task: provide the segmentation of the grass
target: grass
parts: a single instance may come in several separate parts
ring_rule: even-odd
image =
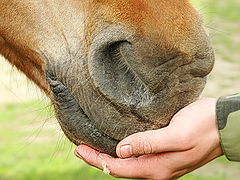
[[[209,176],[197,176],[192,174],[188,174],[190,175],[186,175],[183,179],[182,177],[181,180],[232,180],[224,177],[222,177],[218,175],[217,175],[213,177]]]

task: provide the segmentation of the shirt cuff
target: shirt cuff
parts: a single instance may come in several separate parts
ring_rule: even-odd
[[[220,97],[217,102],[216,108],[217,122],[219,133],[220,135],[221,145],[225,155],[230,161],[240,161],[240,94],[237,94],[233,95],[224,97]]]

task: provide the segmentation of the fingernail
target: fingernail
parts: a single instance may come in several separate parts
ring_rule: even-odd
[[[133,156],[132,155],[132,147],[129,145],[124,145],[120,147],[120,153],[122,158],[125,158]]]
[[[83,159],[83,158],[79,153],[77,150],[77,148],[74,152],[74,153],[78,158]]]

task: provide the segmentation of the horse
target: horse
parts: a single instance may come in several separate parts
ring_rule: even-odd
[[[206,76],[211,72],[214,62],[214,53],[208,35],[204,29],[201,17],[188,0],[88,0],[80,1],[70,0],[66,1],[56,0],[1,0],[0,13],[0,53],[13,65],[22,72],[41,89],[50,99],[53,103],[58,121],[63,131],[70,140],[77,145],[84,143],[110,155],[116,156],[115,147],[120,140],[134,133],[166,127],[175,113],[198,98],[206,83]]]

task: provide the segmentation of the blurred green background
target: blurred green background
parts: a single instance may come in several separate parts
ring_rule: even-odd
[[[115,179],[105,175],[100,171],[85,164],[73,155],[74,146],[63,135],[59,127],[47,100],[31,82],[27,82],[27,80],[1,58],[0,61],[0,180],[69,180],[82,179],[86,180],[95,179]],[[192,0],[192,2],[202,15],[204,20],[206,29],[209,33],[216,53],[216,64],[212,73],[209,77],[209,81],[203,95],[215,97],[235,93],[240,90],[240,0]],[[240,163],[229,163],[223,156],[205,166],[181,178],[183,180],[240,180]]]

